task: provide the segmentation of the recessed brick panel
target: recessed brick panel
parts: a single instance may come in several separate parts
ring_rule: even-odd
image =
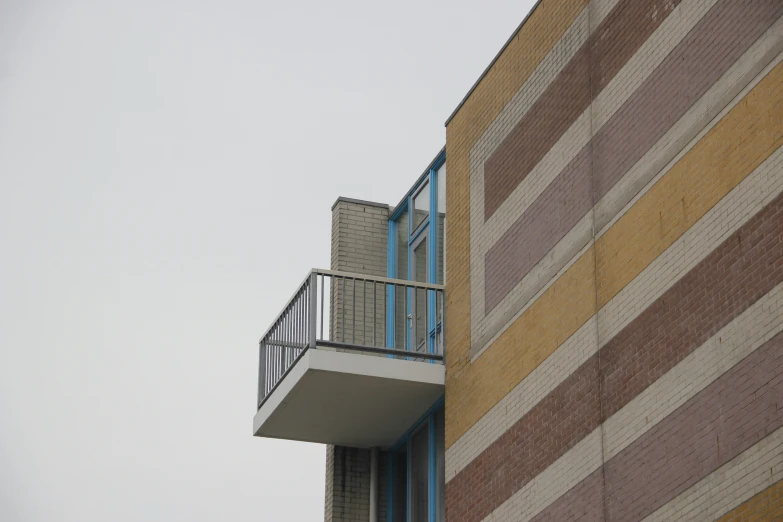
[[[642,85],[610,119],[536,200],[486,253],[485,260],[485,314],[490,312],[511,290],[619,180],[667,131],[783,13],[783,3],[778,0],[753,0],[752,4],[734,0],[721,0],[705,16]],[[485,167],[485,184],[489,178]]]
[[[677,6],[681,0],[621,0],[506,138],[485,164],[485,219],[489,218],[508,196],[584,111],[591,101],[591,71],[595,76],[592,80],[592,100],[596,97],[644,42]]]

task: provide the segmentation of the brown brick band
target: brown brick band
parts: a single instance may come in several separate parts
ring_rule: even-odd
[[[619,409],[630,401],[718,331],[783,280],[783,193],[725,241],[604,346],[599,353],[586,362],[448,483],[446,492],[450,520],[477,521],[485,517]],[[596,398],[598,378],[602,379],[603,420]]]
[[[529,271],[538,264],[541,260],[584,215],[593,205],[590,174],[591,166],[591,153],[589,148],[584,148],[577,155],[520,217],[485,254],[485,315],[489,314],[498,304]]]
[[[669,55],[601,130],[594,137],[596,184],[596,201],[604,196],[615,184],[669,129],[750,47],[783,13],[783,3],[778,0],[723,0],[714,6]]]
[[[614,8],[532,106],[486,162],[484,167],[485,199],[485,220],[489,218],[515,188],[541,160],[547,152],[586,109],[591,101],[590,71],[594,72],[592,99],[596,97],[682,0],[621,0]]]
[[[614,521],[632,522],[642,520],[704,478],[779,428],[783,426],[783,347],[783,333],[780,333],[731,369],[604,465],[604,469],[596,471],[534,518],[535,522],[570,520],[601,520]],[[604,510],[595,509],[603,504],[604,495],[606,500]]]
[[[783,13],[783,3],[776,0],[754,0],[751,5],[745,1],[723,0],[714,6],[601,129],[487,253],[485,257],[485,313],[489,313],[508,293],[578,222],[601,197],[633,166]],[[594,169],[595,189],[590,175]]]
[[[604,522],[604,485],[603,468],[599,468],[536,516],[531,522],[553,521]]]

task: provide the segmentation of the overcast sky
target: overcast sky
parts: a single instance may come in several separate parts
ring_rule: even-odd
[[[325,446],[252,438],[259,338],[311,267],[329,267],[330,206],[341,195],[395,204],[445,143],[445,120],[529,10],[533,0],[344,1],[66,1],[0,0],[0,520],[7,522],[47,521],[322,521]]]

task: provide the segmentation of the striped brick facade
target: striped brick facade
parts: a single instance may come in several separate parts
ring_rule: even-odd
[[[503,521],[775,520],[781,517],[783,457],[783,1],[768,0],[542,0],[447,123],[448,208],[447,249],[446,501],[448,522]]]

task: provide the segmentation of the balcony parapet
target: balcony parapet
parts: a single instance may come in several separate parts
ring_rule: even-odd
[[[444,362],[444,286],[413,281],[322,269],[312,269],[259,342],[259,370],[257,406],[259,410],[308,350],[325,350],[440,364]]]

